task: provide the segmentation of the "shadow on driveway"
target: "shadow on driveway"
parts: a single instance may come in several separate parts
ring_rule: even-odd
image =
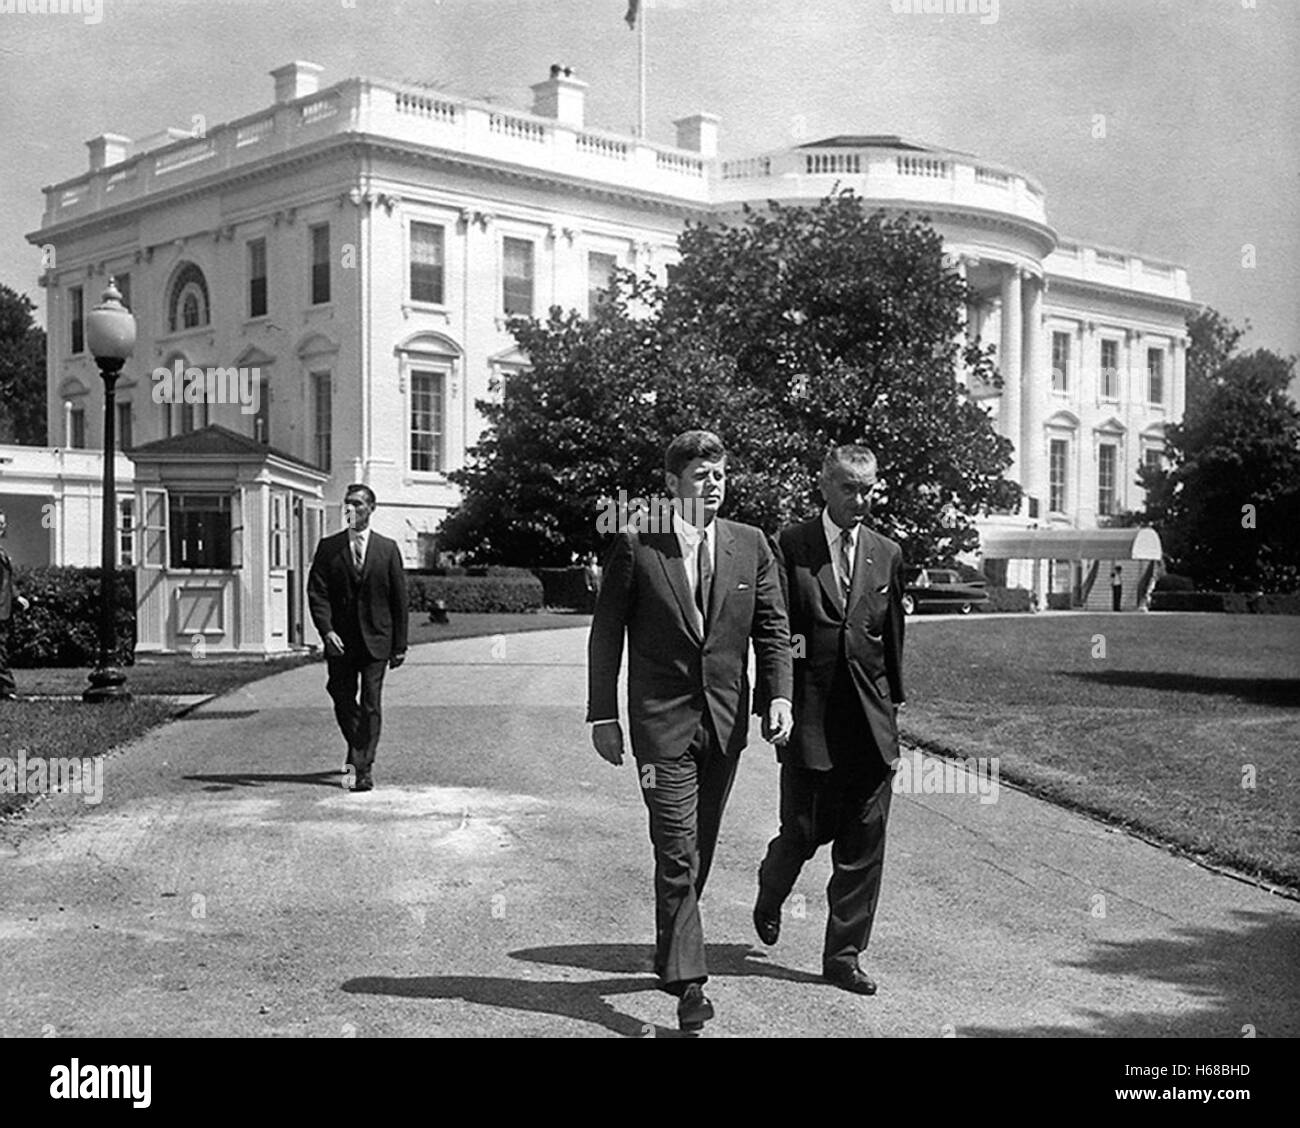
[[[244,773],[189,775],[181,777],[187,781],[203,782],[214,785],[202,789],[206,791],[230,790],[236,787],[258,787],[268,783],[294,783],[329,787],[336,790],[340,788],[340,776],[344,773],[334,770],[327,770],[318,772],[295,774],[248,772]]]

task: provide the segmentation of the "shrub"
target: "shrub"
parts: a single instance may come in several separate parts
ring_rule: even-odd
[[[582,565],[568,567],[538,568],[533,571],[543,584],[545,605],[554,608],[562,608],[590,614],[594,609],[596,595],[588,590],[586,570]]]
[[[1029,590],[1021,588],[987,587],[988,603],[975,604],[975,610],[988,613],[995,612],[1028,612],[1032,610],[1032,594]]]
[[[16,568],[14,582],[16,591],[34,602],[25,613],[15,607],[9,630],[10,664],[16,668],[51,667],[92,667],[97,663],[100,614],[100,570],[65,567],[43,567],[32,569]],[[132,665],[135,643],[135,574],[129,570],[116,572],[116,651],[112,661],[119,665]]]
[[[1072,598],[1070,593],[1066,592],[1055,592],[1047,594],[1047,605],[1049,610],[1070,610],[1072,607]]]
[[[1150,604],[1151,611],[1180,611],[1221,612],[1225,611],[1223,594],[1211,592],[1153,592]]]
[[[516,576],[445,576],[409,576],[407,581],[410,610],[414,612],[431,610],[436,599],[442,599],[448,611],[468,613],[519,613],[539,610],[543,604],[543,584],[532,574]]]
[[[1266,593],[1253,597],[1251,610],[1258,614],[1277,614],[1300,615],[1300,593]]]
[[[1195,590],[1195,583],[1188,577],[1171,573],[1167,573],[1156,580],[1152,589],[1153,593],[1160,592],[1190,592]]]

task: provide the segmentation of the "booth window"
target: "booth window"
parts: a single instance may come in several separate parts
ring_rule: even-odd
[[[132,496],[119,499],[118,551],[117,564],[122,567],[133,567],[135,562],[134,543],[134,512],[135,500]]]
[[[215,569],[230,569],[232,560],[231,545],[232,522],[231,517],[231,497],[227,494],[184,493],[170,495],[169,515],[171,567],[176,568]]]

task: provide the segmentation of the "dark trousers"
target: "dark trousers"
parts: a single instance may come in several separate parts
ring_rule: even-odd
[[[677,759],[638,762],[641,792],[649,814],[649,831],[655,859],[656,937],[655,969],[667,989],[678,994],[685,983],[707,981],[704,939],[698,904],[711,866],[722,816],[735,774],[738,757],[724,755],[706,714],[686,754]]]
[[[340,656],[327,656],[327,690],[333,702],[335,715],[340,730],[348,746],[348,762],[355,765],[359,777],[368,773],[373,763],[380,735],[382,718],[381,695],[387,660],[373,660],[367,655],[358,658],[346,653]],[[360,697],[358,702],[358,681],[360,686]]]
[[[760,906],[775,914],[791,891],[804,863],[825,843],[832,844],[832,875],[827,887],[828,914],[823,951],[823,967],[839,963],[856,966],[858,955],[868,946],[881,885],[887,821],[892,791],[890,773],[838,767],[819,772],[788,764],[782,766],[780,785],[780,831],[770,843],[760,869]]]
[[[1112,610],[1117,612],[1122,610],[1123,596],[1123,590],[1122,586],[1116,585],[1112,587]]]
[[[8,666],[8,641],[9,621],[2,621],[0,625],[0,696],[11,694],[16,692],[16,685],[12,674]]]

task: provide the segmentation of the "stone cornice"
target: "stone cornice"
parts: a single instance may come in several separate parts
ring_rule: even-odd
[[[1052,295],[1063,296],[1070,293],[1083,298],[1093,298],[1120,299],[1128,303],[1143,303],[1162,312],[1183,315],[1200,311],[1202,303],[1120,286],[1048,273],[1047,278]]]

